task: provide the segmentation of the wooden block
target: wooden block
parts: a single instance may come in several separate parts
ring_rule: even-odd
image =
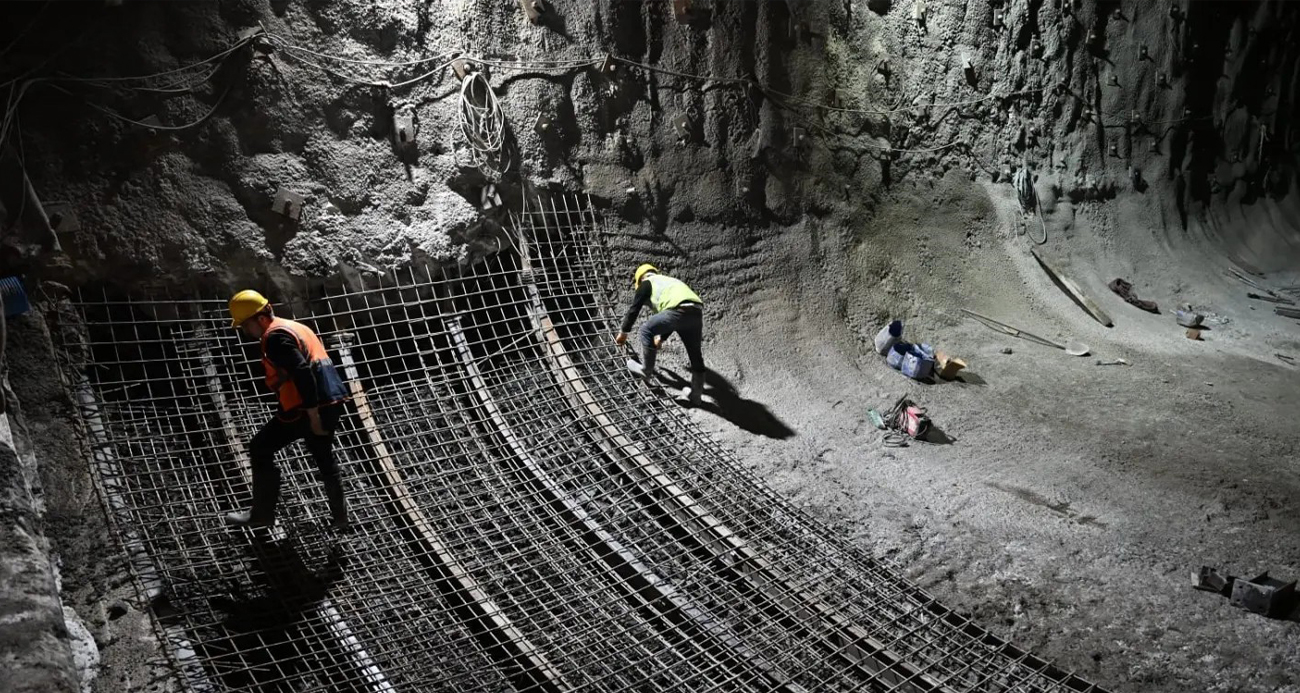
[[[1188,339],[1196,341],[1202,341],[1201,336],[1202,330],[1195,328],[1191,328],[1186,331],[1186,335]]]
[[[688,21],[691,9],[693,4],[693,0],[673,0],[673,8],[675,17],[680,21]]]
[[[468,74],[469,68],[466,62],[460,58],[456,58],[452,63],[453,69],[459,79],[463,81]]]

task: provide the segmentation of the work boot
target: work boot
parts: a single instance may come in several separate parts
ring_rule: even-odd
[[[642,372],[641,375],[647,386],[652,390],[658,391],[662,389],[657,377],[655,366],[657,358],[657,348],[651,347],[643,349],[641,368]]]
[[[333,520],[333,528],[341,532],[346,531],[349,527],[349,522],[345,498],[341,486],[337,481],[332,484],[327,484],[326,491]]]
[[[697,372],[692,374],[691,384],[689,389],[688,400],[691,407],[698,407],[702,402],[702,398],[704,386],[705,376],[704,372]]]
[[[346,509],[340,509],[332,512],[333,518],[333,528],[341,532],[345,532],[350,528],[350,523]]]
[[[263,518],[254,518],[251,511],[241,511],[239,512],[230,512],[225,514],[224,518],[227,523],[234,526],[259,527],[266,527],[272,525],[274,521],[273,518],[269,519]]]

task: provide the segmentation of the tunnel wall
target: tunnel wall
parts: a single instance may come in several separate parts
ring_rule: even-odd
[[[70,693],[78,690],[79,677],[69,645],[68,628],[64,621],[63,607],[55,582],[55,570],[44,531],[36,465],[30,442],[22,429],[14,432],[14,423],[23,421],[17,397],[9,385],[5,349],[8,330],[5,317],[0,316],[0,548],[0,619],[5,625],[0,631],[0,688],[17,693]]]
[[[827,280],[806,290],[810,301],[842,301],[835,288],[889,277],[885,258],[849,263],[847,252],[872,233],[882,198],[915,193],[918,208],[932,204],[936,186],[985,217],[989,188],[1006,188],[1018,168],[1031,166],[1053,238],[1064,206],[1135,201],[1160,213],[1158,230],[1115,221],[1122,234],[1158,233],[1171,249],[1208,236],[1211,246],[1264,270],[1294,264],[1297,246],[1292,144],[1296,82],[1295,12],[1283,1],[1145,3],[1100,1],[798,2],[696,1],[694,13],[679,19],[668,2],[557,1],[537,26],[510,2],[242,2],[79,4],[46,16],[37,4],[14,7],[8,31],[25,31],[8,55],[13,136],[0,159],[0,211],[7,221],[2,266],[57,295],[59,285],[128,284],[156,292],[252,285],[290,298],[307,292],[303,279],[382,270],[412,262],[454,263],[493,246],[498,219],[479,210],[484,173],[463,165],[456,140],[459,84],[447,67],[406,88],[390,89],[355,82],[417,78],[426,70],[329,61],[407,61],[461,48],[490,61],[530,60],[530,68],[486,67],[511,128],[516,167],[498,181],[509,206],[525,188],[590,190],[610,212],[619,260],[648,259],[687,269],[723,315],[748,294],[747,284],[780,275],[754,248],[806,234],[814,251],[791,261]],[[40,379],[40,365],[52,353],[37,341],[17,359],[44,403],[37,443],[57,522],[52,539],[83,588],[76,605],[115,648],[141,632],[141,614],[111,622],[101,604],[125,598],[122,581],[93,578],[90,538],[103,535],[102,522],[78,515],[89,481],[57,440],[68,397]],[[259,40],[214,62],[208,78],[121,83],[85,80],[168,71],[218,55],[257,25],[314,55]],[[418,155],[395,150],[391,114],[404,109],[416,114]],[[304,215],[293,224],[271,208],[281,187],[304,196]],[[613,79],[598,70],[606,53],[627,59]],[[147,670],[146,657],[131,649],[122,665]],[[538,61],[589,61],[589,66],[553,68]],[[554,119],[550,131],[533,130],[539,114]],[[686,138],[673,128],[680,115],[690,119]],[[15,181],[27,174],[36,198]]]
[[[788,226],[809,217],[844,223],[871,211],[875,199],[893,186],[925,183],[955,169],[977,181],[1007,181],[1020,166],[1031,166],[1046,202],[1145,194],[1185,227],[1208,209],[1286,198],[1292,188],[1290,141],[1296,70],[1293,15],[1281,1],[1137,3],[1010,0],[1006,2],[697,2],[680,21],[669,2],[553,2],[535,26],[514,3],[244,2],[224,3],[128,3],[116,8],[78,6],[56,25],[35,15],[17,64],[39,66],[51,56],[40,45],[62,48],[47,69],[84,78],[169,71],[219,53],[257,25],[314,55],[262,40],[222,58],[207,81],[189,79],[160,92],[141,83],[35,82],[19,102],[26,168],[40,196],[57,209],[68,280],[117,272],[166,282],[275,280],[290,275],[329,275],[346,266],[380,269],[419,258],[454,259],[473,238],[484,175],[457,156],[458,86],[450,68],[399,89],[371,85],[421,76],[426,65],[396,68],[329,59],[407,61],[458,50],[527,67],[484,66],[501,100],[517,156],[501,181],[508,203],[520,184],[586,189],[610,202],[626,222],[657,236],[697,223]],[[394,150],[393,112],[414,113],[418,154]],[[271,209],[280,187],[304,195],[304,212],[296,224]],[[598,68],[607,53],[633,61],[611,75]],[[586,61],[596,63],[555,69],[537,61]],[[39,238],[41,222],[28,220],[27,240]],[[681,115],[691,121],[684,139],[673,125]],[[539,115],[554,121],[546,132],[533,129]],[[12,241],[17,257],[37,251]],[[5,207],[16,211],[23,201],[9,194]],[[741,79],[712,82],[683,74]]]

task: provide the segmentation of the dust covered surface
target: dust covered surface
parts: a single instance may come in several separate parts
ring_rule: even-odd
[[[302,2],[245,0],[230,2],[75,4],[51,17],[39,2],[15,5],[6,33],[31,28],[5,60],[41,76],[105,77],[159,73],[218,54],[257,25],[301,50],[259,40],[231,54],[208,79],[168,94],[77,80],[33,83],[19,105],[23,162],[40,197],[75,213],[78,228],[55,228],[66,255],[53,262],[36,250],[38,231],[7,184],[0,203],[21,221],[5,244],[5,268],[74,285],[108,283],[141,295],[256,286],[289,296],[305,281],[420,262],[452,263],[494,246],[500,214],[480,211],[483,185],[492,180],[511,206],[526,188],[586,190],[599,199],[618,261],[651,261],[693,285],[706,299],[714,408],[692,413],[773,484],[938,595],[1015,641],[1117,691],[1296,691],[1297,624],[1250,615],[1190,586],[1189,573],[1206,563],[1236,574],[1300,578],[1293,498],[1300,487],[1294,424],[1300,371],[1273,354],[1300,356],[1300,323],[1277,316],[1224,270],[1233,266],[1276,288],[1300,284],[1300,246],[1292,149],[1295,6],[1273,1],[1151,3],[1031,0],[927,2],[919,17],[912,2],[704,2],[690,22],[675,19],[670,3],[556,0],[542,25],[528,24],[518,3],[479,0]],[[64,566],[65,596],[89,623],[104,655],[99,690],[129,690],[152,678],[148,621],[131,597],[123,559],[101,550],[106,533],[72,421],[46,338],[26,341],[10,358],[49,494],[46,529]],[[496,177],[467,166],[458,139],[459,83],[448,66],[401,89],[355,83],[414,79],[442,62],[395,68],[365,64],[434,58],[456,49],[507,66],[485,66],[509,125],[512,171]],[[871,353],[870,337],[892,318],[904,319],[906,338],[933,343],[969,362],[963,382],[925,385],[906,380]],[[865,415],[906,393],[927,407],[952,444],[885,450]],[[1086,341],[1094,355],[1083,359],[992,332],[962,317],[965,306],[1051,339]],[[1029,248],[1050,259],[1115,318],[1110,330],[1093,321],[1043,275]],[[1187,340],[1169,312],[1184,301],[1208,316],[1203,342]],[[1127,306],[1105,287],[1119,276],[1162,307],[1158,316]],[[405,108],[416,116],[418,155],[394,146],[392,113]],[[1036,214],[1024,215],[1011,181],[1028,167]],[[281,188],[303,197],[297,221],[272,208]],[[628,60],[613,78],[597,69],[609,53]],[[538,61],[593,61],[562,69]],[[681,73],[740,79],[704,82]],[[1120,356],[1133,366],[1096,366]]]

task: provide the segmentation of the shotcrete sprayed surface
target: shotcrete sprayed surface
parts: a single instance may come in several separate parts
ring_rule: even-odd
[[[729,421],[727,413],[695,412],[695,419],[729,442],[774,486],[881,556],[887,556],[922,585],[1030,646],[1066,660],[1123,691],[1296,691],[1295,675],[1286,664],[1300,652],[1294,621],[1272,621],[1229,607],[1226,600],[1190,589],[1189,575],[1205,563],[1247,573],[1295,574],[1300,568],[1292,498],[1297,482],[1294,416],[1300,373],[1271,356],[1299,349],[1293,326],[1237,300],[1241,288],[1211,280],[1198,297],[1231,322],[1199,342],[1188,341],[1169,315],[1149,318],[1088,282],[1118,326],[1107,333],[1060,293],[1024,253],[1024,239],[984,226],[978,248],[949,250],[912,265],[899,253],[860,260],[884,277],[930,274],[910,291],[889,292],[870,287],[837,287],[836,293],[859,295],[853,314],[902,317],[911,338],[930,342],[970,362],[962,382],[916,383],[887,368],[866,342],[885,320],[862,320],[864,329],[848,334],[825,300],[808,300],[807,285],[772,272],[741,305],[762,300],[755,317],[726,307],[707,349],[713,368],[739,391],[735,397],[764,404],[782,425]],[[887,408],[904,394],[924,405],[953,443],[885,449],[865,410]],[[1094,353],[1085,359],[998,334],[963,319],[956,308],[969,306],[1050,338],[1082,337]],[[933,245],[958,244],[972,226],[929,214],[924,235]],[[916,242],[913,225],[880,218],[875,232],[904,244]],[[1155,256],[1132,264],[1142,271],[1158,272]],[[774,270],[790,262],[779,250],[769,256]],[[1126,357],[1131,367],[1095,365],[1116,357]],[[1146,293],[1172,303],[1178,295],[1148,289]],[[1156,276],[1176,284],[1178,269]]]

